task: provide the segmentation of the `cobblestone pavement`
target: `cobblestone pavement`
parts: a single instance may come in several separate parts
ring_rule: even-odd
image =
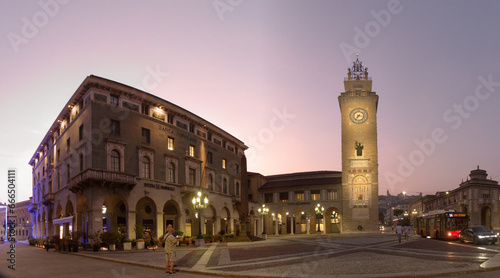
[[[440,241],[412,236],[409,241],[398,242],[395,234],[371,233],[347,234],[329,236],[302,235],[270,236],[264,241],[241,243],[226,243],[208,244],[204,247],[186,246],[178,247],[176,267],[180,274],[202,274],[247,277],[251,276],[268,277],[420,277],[454,275],[458,277],[500,277],[500,245],[484,245],[462,244],[458,242]],[[87,257],[106,261],[123,263],[127,265],[160,270],[164,269],[164,255],[162,249],[154,251],[149,250],[84,252],[72,253],[73,257]]]

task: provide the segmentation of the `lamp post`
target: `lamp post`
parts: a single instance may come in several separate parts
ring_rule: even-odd
[[[262,215],[263,221],[263,227],[262,238],[265,239],[267,238],[267,236],[265,228],[265,217],[268,213],[269,212],[269,208],[266,208],[264,203],[261,208],[258,209],[259,214]]]
[[[318,228],[317,230],[317,234],[320,235],[321,233],[320,226],[320,222],[319,218],[324,212],[324,207],[320,206],[319,202],[316,207],[315,207],[317,223]]]
[[[200,246],[204,246],[205,244],[203,236],[201,230],[201,210],[207,207],[208,205],[208,199],[205,195],[203,199],[202,197],[202,193],[200,191],[197,193],[197,197],[193,197],[192,202],[194,206],[198,211],[199,226],[199,230],[195,245]]]

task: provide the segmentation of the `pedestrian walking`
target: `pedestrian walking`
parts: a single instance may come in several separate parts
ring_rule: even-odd
[[[402,231],[402,227],[400,223],[398,223],[396,228],[396,232],[398,236],[398,240],[400,244],[401,242],[401,237]]]
[[[166,272],[169,274],[175,274],[174,270],[175,256],[175,251],[177,243],[177,238],[175,237],[173,228],[169,228],[163,239],[165,243],[165,245],[164,249],[166,260]]]
[[[410,226],[406,225],[405,227],[404,225],[404,230],[405,240],[407,241],[409,240]]]
[[[44,243],[46,251],[48,252],[49,251],[50,243],[49,239],[47,239],[47,241],[46,239]]]

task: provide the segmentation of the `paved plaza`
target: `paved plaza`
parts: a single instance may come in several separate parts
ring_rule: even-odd
[[[259,277],[421,277],[438,276],[461,277],[500,277],[500,245],[484,245],[462,244],[456,241],[441,241],[413,236],[409,240],[398,243],[396,236],[391,233],[363,233],[326,236],[304,235],[269,236],[265,241],[238,243],[211,243],[204,247],[182,246],[177,249],[176,277],[210,277],[223,276],[246,277],[254,276]],[[79,277],[147,277],[170,276],[164,271],[165,264],[163,250],[104,251],[94,252],[81,250],[77,253],[63,254],[51,250],[47,253],[43,249],[30,246],[22,242],[17,244],[16,253],[16,271],[9,270],[6,260],[2,257],[0,272],[4,277]],[[9,247],[5,244],[0,246],[1,253],[5,257]]]

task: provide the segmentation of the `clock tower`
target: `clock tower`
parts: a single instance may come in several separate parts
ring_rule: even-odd
[[[358,57],[352,67],[348,69],[347,77],[344,82],[345,91],[338,98],[341,112],[342,154],[342,232],[363,230],[361,231],[373,231],[378,230],[378,160],[377,137],[377,117],[378,95],[372,91],[372,80],[368,76],[368,68],[364,68]]]

